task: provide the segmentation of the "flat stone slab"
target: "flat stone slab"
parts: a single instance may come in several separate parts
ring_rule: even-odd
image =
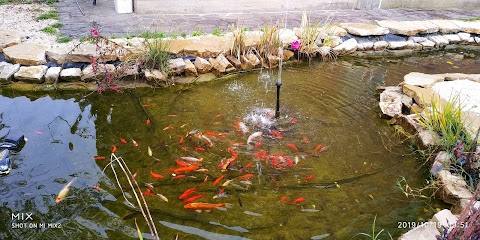
[[[16,45],[9,47],[3,49],[3,52],[7,60],[13,63],[17,63],[23,65],[29,66],[42,65],[46,63],[45,50],[49,47],[41,44],[31,43],[21,43]]]
[[[444,76],[440,75],[435,75],[427,74],[416,72],[412,72],[404,76],[404,83],[407,84],[416,86],[427,87],[432,87],[435,83],[440,82],[441,82],[445,79]]]
[[[2,52],[4,48],[8,47],[21,43],[22,40],[20,35],[17,32],[13,31],[0,31],[0,53]]]
[[[459,26],[462,32],[472,33],[476,34],[480,34],[480,21],[473,21],[469,22],[465,21],[452,20],[455,24]]]
[[[365,23],[343,23],[339,25],[346,30],[349,34],[360,36],[361,36],[384,35],[389,33],[389,32],[388,28],[381,27],[377,25]]]
[[[12,64],[5,62],[0,62],[0,84],[6,84],[10,83],[13,79],[13,75],[20,69],[20,64]]]
[[[434,24],[439,27],[439,32],[444,33],[456,33],[461,31],[461,29],[455,22],[451,20],[440,19],[436,19],[434,20],[430,20],[428,21]]]
[[[15,80],[20,81],[31,83],[35,83],[39,84],[44,82],[44,76],[47,71],[48,67],[43,65],[39,66],[33,66],[23,67],[25,66],[20,67],[19,71],[14,74],[14,76]]]
[[[338,54],[349,54],[355,52],[357,48],[357,43],[356,39],[352,38],[351,38],[339,45],[332,49],[332,50]]]
[[[440,233],[433,222],[429,222],[424,225],[422,225],[412,229],[400,237],[399,240],[437,240],[437,237],[440,237]]]
[[[418,34],[422,34],[433,33],[438,32],[439,29],[437,25],[427,21],[397,21],[383,20],[381,21],[377,21],[377,24],[385,28],[389,29],[390,33],[408,36],[412,36]]]
[[[80,68],[70,68],[68,69],[63,69],[60,74],[60,78],[61,80],[70,82],[75,81],[81,81],[82,71]]]
[[[81,45],[74,49],[74,44],[68,43],[66,44],[60,44],[52,46],[45,51],[48,60],[61,64],[68,62],[72,62],[91,63],[91,56],[94,56],[98,61],[102,62],[113,61],[117,59],[116,49],[114,47],[113,51],[107,51],[102,57],[102,59],[98,59],[100,53],[96,49],[96,45],[87,43]]]
[[[451,81],[439,82],[433,85],[432,90],[441,96],[444,100],[449,100],[457,96],[459,97],[460,103],[462,106],[462,111],[468,111],[480,114],[480,83],[467,80],[457,80],[455,81]]]
[[[432,101],[435,101],[437,105],[442,104],[442,100],[440,96],[430,88],[424,88],[412,85],[407,84],[403,84],[402,91],[408,96],[412,97],[418,105],[422,107],[423,108],[425,108],[425,106],[431,106]]]
[[[212,57],[216,57],[222,53],[227,53],[230,49],[230,39],[226,37],[220,37],[212,35],[208,35],[210,36],[205,36],[200,39],[192,40],[189,44],[185,46],[183,50],[183,54],[193,56],[197,56],[205,58]]]

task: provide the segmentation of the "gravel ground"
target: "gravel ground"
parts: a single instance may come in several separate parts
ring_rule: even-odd
[[[13,5],[0,5],[0,31],[17,31],[22,37],[23,42],[27,42],[40,43],[48,45],[56,43],[57,37],[53,35],[42,32],[42,29],[49,26],[58,21],[53,19],[37,20],[36,18],[42,14],[55,9],[56,8],[43,4],[17,4]]]

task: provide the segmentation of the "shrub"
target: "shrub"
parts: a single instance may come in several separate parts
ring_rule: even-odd
[[[192,34],[192,36],[199,36],[203,35],[203,33],[201,29],[197,28],[196,29]]]
[[[50,11],[46,13],[42,14],[36,18],[38,19],[36,20],[39,20],[54,19],[58,20],[58,12],[54,10]]]
[[[212,32],[212,35],[219,36],[223,35],[222,34],[222,29],[219,27],[215,27]]]
[[[50,27],[46,27],[42,29],[43,32],[53,35],[57,34],[57,32],[56,28]]]

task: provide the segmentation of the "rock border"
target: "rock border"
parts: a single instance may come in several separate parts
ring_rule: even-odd
[[[428,51],[434,49],[442,49],[449,45],[467,45],[480,46],[480,21],[471,22],[452,20],[437,19],[422,21],[376,21],[376,23],[343,23],[338,26],[333,26],[320,34],[323,39],[329,39],[329,45],[325,46],[319,41],[318,46],[323,51],[330,51],[338,56],[353,55],[357,56],[385,54],[403,54],[416,51]],[[82,81],[88,83],[93,77],[88,65],[92,56],[97,56],[95,44],[83,43],[72,52],[74,45],[70,43],[45,46],[33,43],[22,43],[18,33],[0,31],[0,51],[8,62],[0,62],[0,84],[9,84],[19,81],[41,84],[49,84],[61,82]],[[144,72],[140,73],[137,69],[133,69],[126,75],[137,77],[144,77],[148,83],[165,86],[169,83],[180,84],[187,84],[195,82],[212,80],[230,73],[266,67],[255,54],[248,54],[238,59],[229,55],[233,34],[229,32],[223,36],[206,35],[201,37],[192,37],[184,39],[170,39],[170,53],[178,57],[169,61],[169,66],[175,77],[170,83],[163,74]],[[128,58],[122,47],[134,52],[142,48],[144,42],[152,39],[135,38],[127,39],[109,39],[119,46],[101,56],[106,62],[124,61]],[[302,31],[301,27],[292,29],[279,29],[279,35],[286,48],[300,38]],[[23,67],[43,65],[48,67],[43,76],[36,75],[31,78],[23,73],[21,79],[14,75],[20,69],[19,64]],[[259,42],[262,31],[246,31],[246,46],[254,46]],[[285,48],[282,61],[287,61],[296,54]],[[278,62],[278,57],[273,57],[272,62]]]
[[[414,141],[418,149],[434,149],[441,144],[441,137],[438,133],[427,130],[421,125],[418,119],[424,108],[427,108],[432,101],[442,104],[447,100],[442,99],[439,94],[432,90],[432,86],[436,83],[447,81],[469,81],[480,83],[480,74],[465,74],[457,73],[435,74],[428,74],[412,72],[404,76],[404,81],[400,86],[380,88],[380,100],[379,105],[383,118],[390,118],[390,124],[395,124],[401,126],[405,132],[414,136]],[[466,208],[468,204],[474,196],[471,191],[467,188],[467,184],[463,178],[450,172],[450,162],[453,157],[448,153],[444,151],[435,153],[435,157],[430,159],[431,165],[430,173],[438,179],[440,188],[438,194],[441,199],[446,203],[454,205],[452,210],[445,209],[438,212],[429,221],[415,227],[400,237],[401,240],[433,239],[437,239],[445,229],[449,229],[455,225],[460,215]],[[471,135],[475,135],[476,131],[480,126],[480,114],[468,114],[462,119],[465,124],[468,131]],[[480,201],[475,199],[472,206],[476,209],[480,209]]]

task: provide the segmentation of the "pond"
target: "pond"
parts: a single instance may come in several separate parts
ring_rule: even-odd
[[[253,132],[260,131],[257,115],[251,115],[266,108],[274,108],[276,71],[256,71],[205,83],[161,89],[139,89],[105,94],[65,93],[20,92],[3,88],[0,95],[0,137],[4,137],[10,130],[19,130],[29,139],[21,151],[11,153],[13,168],[10,174],[0,177],[1,209],[0,238],[56,239],[60,238],[81,239],[109,238],[114,239],[137,238],[134,221],[136,219],[145,237],[151,237],[142,216],[126,202],[116,182],[114,172],[107,166],[112,148],[116,147],[116,155],[123,158],[145,192],[144,183],[152,183],[155,192],[169,198],[167,203],[157,196],[145,197],[161,239],[200,239],[349,239],[360,232],[370,233],[374,217],[378,230],[383,228],[397,238],[408,229],[398,228],[399,222],[422,222],[432,216],[436,208],[446,207],[436,200],[424,201],[407,198],[396,186],[396,181],[404,176],[411,186],[422,187],[428,177],[428,170],[407,145],[402,143],[390,126],[378,116],[376,86],[401,83],[405,74],[414,71],[429,73],[459,72],[472,73],[478,71],[479,59],[464,49],[402,58],[340,59],[336,62],[291,63],[284,66],[282,77],[281,117],[250,144],[246,140]],[[184,207],[185,203],[177,198],[187,190],[198,186],[198,191],[190,196],[205,194],[196,202],[213,203],[228,203],[228,207],[200,213]],[[203,158],[201,172],[173,173],[170,169],[179,168],[175,160],[183,157]],[[74,177],[74,181],[68,197],[55,204],[56,195]],[[116,168],[122,185],[128,184],[120,169]],[[251,131],[245,134],[237,126],[243,122]],[[227,168],[222,164],[234,155],[239,155]],[[191,130],[198,130],[204,135],[186,137]],[[11,217],[23,213],[32,217],[21,220]],[[132,192],[126,189],[126,198],[135,204]],[[163,180],[152,177],[151,172],[163,175]],[[225,192],[219,198],[213,199],[223,187]],[[105,156],[108,160],[95,160],[94,156]],[[272,120],[264,116],[263,127]],[[214,180],[225,176],[215,187]]]

